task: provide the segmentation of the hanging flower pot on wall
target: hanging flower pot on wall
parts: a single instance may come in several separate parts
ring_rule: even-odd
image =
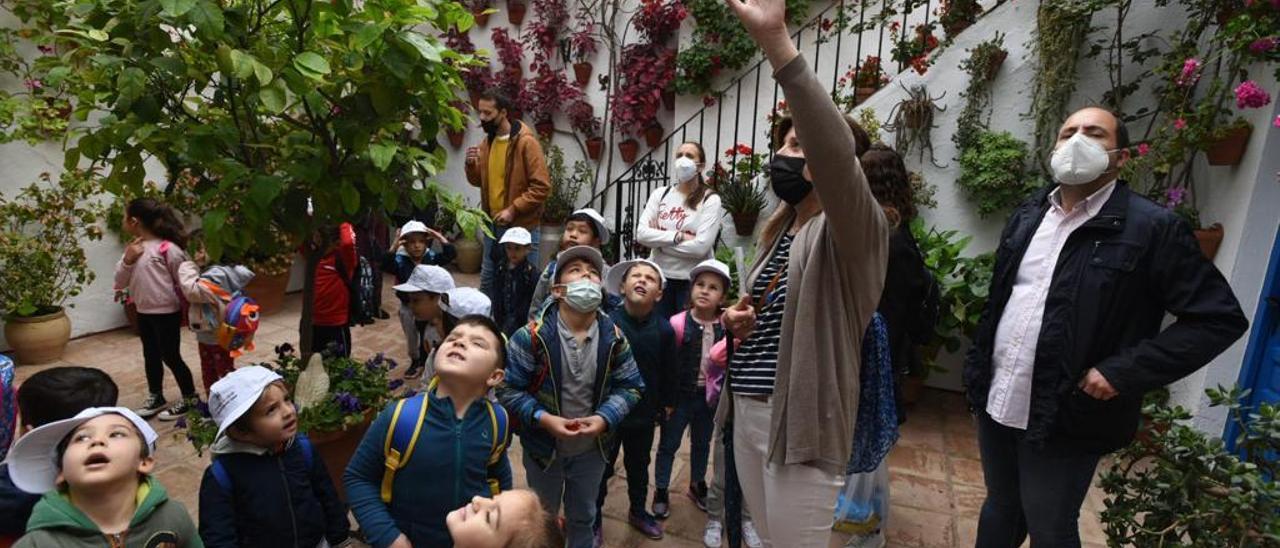
[[[541,120],[534,124],[537,133],[544,138],[550,138],[556,129],[552,120]]]
[[[589,82],[593,69],[593,65],[589,62],[581,62],[573,64],[573,67],[575,75],[575,81],[579,87],[585,87]]]
[[[857,104],[861,104],[868,100],[878,89],[878,88],[866,86],[868,87],[855,87],[855,98]]]
[[[1239,164],[1246,150],[1253,128],[1247,124],[1226,131],[1207,144],[1205,150],[1209,165],[1217,166],[1234,166]]]
[[[1009,54],[1006,50],[999,50],[990,57],[985,72],[986,81],[993,81],[1003,63]]]
[[[527,10],[527,5],[524,1],[508,0],[508,6],[507,15],[510,23],[517,26],[521,25],[525,17]]]
[[[628,139],[619,143],[618,145],[623,161],[629,164],[634,162],[639,148],[639,143],[634,139]]]
[[[731,212],[731,216],[733,220],[735,231],[739,236],[746,237],[750,237],[754,232],[759,216],[759,212]]]
[[[476,26],[483,27],[487,26],[489,20],[490,14],[477,11],[473,13],[476,25]]]
[[[1211,261],[1215,258],[1225,235],[1224,226],[1220,223],[1215,223],[1208,228],[1196,229],[1194,232],[1196,238],[1204,255]]]
[[[463,145],[465,137],[465,132],[461,131],[454,131],[450,130],[446,132],[449,141],[451,145],[455,148],[459,148]]]
[[[671,89],[663,90],[662,97],[663,103],[667,110],[675,110],[675,91]]]
[[[661,143],[663,136],[664,128],[656,122],[644,130],[644,138],[649,148],[655,148]]]
[[[603,149],[604,140],[600,137],[591,137],[586,140],[586,144],[588,155],[591,160],[599,160]]]

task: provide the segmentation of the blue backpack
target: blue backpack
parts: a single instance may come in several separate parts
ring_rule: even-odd
[[[222,489],[228,493],[232,493],[232,482],[230,476],[225,467],[216,455],[211,462],[211,471],[215,480]],[[303,454],[308,470],[313,466],[313,448],[308,438],[304,434],[299,434],[295,439]]]

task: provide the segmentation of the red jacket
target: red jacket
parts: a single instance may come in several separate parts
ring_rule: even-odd
[[[315,272],[315,300],[313,308],[313,326],[347,326],[349,317],[349,292],[347,282],[354,276],[357,260],[354,231],[351,224],[343,223],[340,227],[340,236],[337,248],[321,259]],[[344,272],[339,273],[335,257],[340,255]]]

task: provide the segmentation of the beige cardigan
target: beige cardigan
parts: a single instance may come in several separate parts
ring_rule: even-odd
[[[842,475],[849,458],[858,402],[862,337],[878,304],[886,273],[889,225],[867,183],[855,153],[855,141],[841,113],[801,55],[773,74],[783,89],[824,212],[802,226],[793,240],[788,265],[788,292],[784,308],[772,408],[768,463],[780,465],[804,464]],[[777,246],[780,236],[757,254],[748,282],[751,287]],[[731,410],[731,398],[722,398],[716,417],[722,421]]]

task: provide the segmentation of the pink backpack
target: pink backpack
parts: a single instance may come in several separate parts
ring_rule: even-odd
[[[725,343],[726,337],[716,342],[710,352],[710,367],[703,371],[706,382],[706,402],[713,408],[717,406],[722,387],[722,380],[727,370],[727,355]],[[683,346],[686,323],[690,312],[685,311],[673,315],[669,321],[675,334],[677,352]]]

